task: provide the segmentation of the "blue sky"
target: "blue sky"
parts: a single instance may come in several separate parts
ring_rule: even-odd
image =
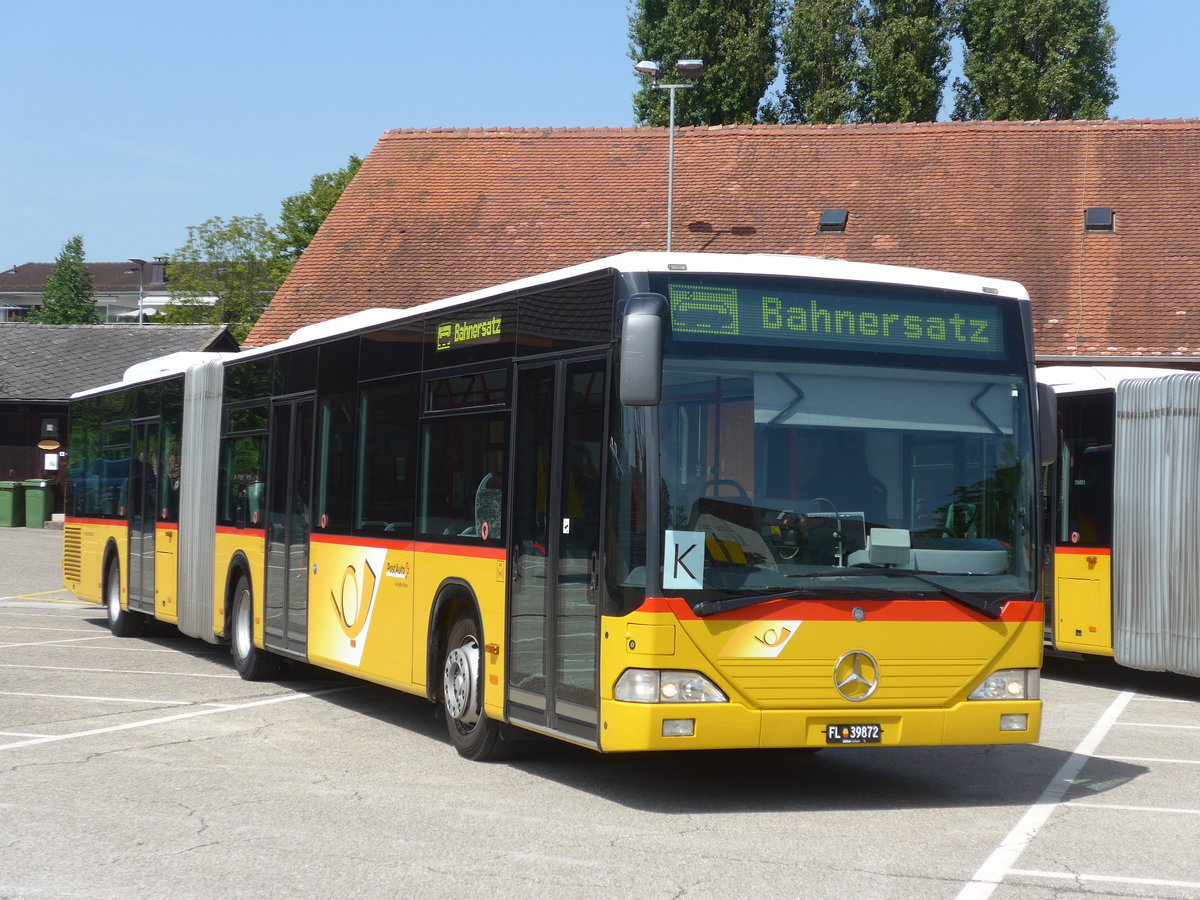
[[[5,35],[0,105],[0,269],[24,262],[52,262],[71,235],[82,234],[89,262],[168,255],[187,240],[187,227],[217,216],[264,214],[273,223],[284,197],[306,190],[313,175],[342,167],[350,154],[367,155],[382,132],[392,128],[630,126],[636,81],[629,61],[626,0],[398,0],[319,2],[308,0],[212,0],[203,4],[131,0],[0,0],[0,27]],[[1200,118],[1200,55],[1194,47],[1200,16],[1197,0],[1109,0],[1110,20],[1119,33],[1116,75],[1121,96],[1111,110],[1113,118]]]

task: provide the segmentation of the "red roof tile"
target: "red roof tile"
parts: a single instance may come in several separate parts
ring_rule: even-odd
[[[673,250],[793,253],[950,270],[1022,281],[1032,294],[1039,354],[1087,357],[1200,357],[1200,229],[1191,217],[1200,209],[1200,121],[987,122],[824,126],[685,127],[676,130]],[[667,132],[665,128],[389,131],[385,133],[251,334],[248,345],[280,340],[302,325],[370,307],[409,306],[627,250],[661,250],[665,247]],[[1084,233],[1083,215],[1088,206],[1114,209],[1117,229],[1109,233]],[[846,233],[817,233],[817,221],[825,208],[846,208],[850,214]]]

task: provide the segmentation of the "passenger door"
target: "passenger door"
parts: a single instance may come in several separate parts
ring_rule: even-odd
[[[312,525],[311,509],[314,423],[314,398],[307,396],[274,401],[272,406],[269,439],[268,485],[266,511],[266,562],[264,624],[264,642],[269,649],[301,657],[307,652],[307,633],[309,542]]]
[[[518,366],[513,507],[514,524],[510,554],[508,713],[511,719],[594,743],[598,740],[598,666],[599,568],[604,418],[607,361],[603,358],[584,358]]]
[[[154,616],[155,611],[155,549],[158,484],[161,466],[159,451],[159,419],[132,422],[132,451],[130,455],[129,497],[128,596],[129,609]]]

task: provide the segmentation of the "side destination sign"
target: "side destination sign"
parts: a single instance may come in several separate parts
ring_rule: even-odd
[[[1004,334],[1000,303],[995,300],[934,300],[885,288],[869,294],[870,286],[838,283],[836,290],[816,281],[790,283],[778,281],[743,287],[695,283],[673,279],[668,287],[673,336],[684,341],[738,341],[774,345],[824,347],[838,346],[850,350],[998,358],[1004,355]]]
[[[499,337],[502,333],[502,317],[494,316],[489,319],[479,322],[469,322],[463,321],[439,323],[437,329],[436,350],[442,351],[466,344],[481,342],[487,339]]]

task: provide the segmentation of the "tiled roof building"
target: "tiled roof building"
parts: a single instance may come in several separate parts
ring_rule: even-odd
[[[835,256],[861,261],[944,269],[1022,281],[1033,297],[1039,356],[1200,362],[1200,230],[1192,217],[1200,202],[1200,120],[1169,121],[987,122],[833,126],[734,126],[676,129],[673,249],[678,251],[763,252]],[[392,131],[385,133],[251,334],[249,345],[279,341],[301,325],[370,307],[404,307],[627,250],[661,250],[665,247],[667,129]],[[817,230],[823,210],[848,210],[845,232]],[[1085,229],[1088,210],[1112,211],[1111,228]]]

